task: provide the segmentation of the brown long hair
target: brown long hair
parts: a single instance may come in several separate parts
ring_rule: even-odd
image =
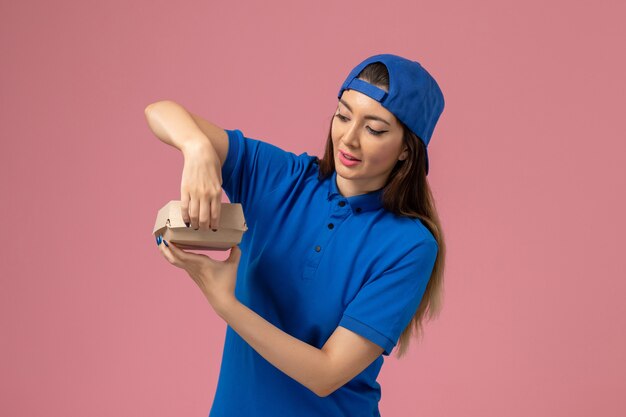
[[[407,351],[411,337],[415,332],[416,338],[423,337],[423,320],[436,318],[442,309],[443,297],[443,273],[445,261],[446,247],[443,232],[432,194],[426,177],[425,166],[425,152],[423,142],[398,119],[404,130],[403,141],[409,150],[408,157],[404,160],[398,161],[392,170],[382,193],[383,208],[396,214],[420,219],[433,235],[438,244],[438,252],[431,276],[420,304],[415,314],[400,336],[398,343],[397,358],[401,358]],[[378,61],[365,67],[357,77],[387,91],[389,91],[389,76],[386,66]],[[332,116],[323,159],[318,159],[319,165],[319,173],[318,178],[322,180],[329,177],[335,171],[334,152],[331,133],[332,127]]]

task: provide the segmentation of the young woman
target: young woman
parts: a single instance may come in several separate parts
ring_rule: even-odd
[[[190,228],[218,229],[222,187],[232,202],[242,203],[248,229],[239,245],[232,248],[229,258],[223,262],[182,250],[158,237],[156,242],[167,261],[188,271],[218,315],[228,323],[218,384],[210,416],[378,416],[381,389],[376,380],[384,360],[399,343],[398,358],[404,355],[413,334],[421,335],[423,318],[436,316],[440,312],[445,251],[444,237],[426,177],[428,173],[427,146],[445,103],[435,79],[418,63],[389,53],[369,57],[352,70],[340,88],[323,158],[288,152],[261,140],[245,137],[241,130],[225,130],[190,113],[174,102],[158,102],[145,109],[149,124],[160,139],[184,152],[185,164],[181,189],[182,215]]]

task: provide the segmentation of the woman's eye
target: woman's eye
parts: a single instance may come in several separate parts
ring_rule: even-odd
[[[383,133],[387,131],[377,131],[372,129],[368,127],[367,127],[368,129],[372,134],[377,136],[382,134]]]
[[[386,132],[387,131],[378,131],[371,129],[368,125],[367,128],[370,132],[372,134],[376,136],[378,136]],[[335,116],[343,122],[349,120],[348,118],[338,113]]]

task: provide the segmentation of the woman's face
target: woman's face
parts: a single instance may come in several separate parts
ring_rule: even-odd
[[[356,90],[344,90],[339,100],[337,109],[333,118],[331,132],[332,141],[334,149],[334,160],[337,173],[337,185],[342,194],[347,197],[362,194],[382,188],[397,161],[406,159],[408,150],[402,143],[403,132],[402,127],[394,115],[382,106],[379,102]],[[355,163],[347,160],[341,155],[342,151],[347,152],[361,161]]]

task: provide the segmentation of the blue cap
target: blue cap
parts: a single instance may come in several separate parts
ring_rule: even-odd
[[[417,62],[392,54],[379,54],[367,58],[355,67],[349,74],[339,90],[338,97],[339,99],[345,89],[356,90],[378,101],[423,141],[426,150],[429,143],[436,124],[444,108],[444,99],[441,89],[433,77]],[[386,66],[389,73],[389,93],[367,82],[357,78],[360,72],[369,64],[374,62],[381,62]],[[429,170],[428,155],[426,151],[426,176]]]

